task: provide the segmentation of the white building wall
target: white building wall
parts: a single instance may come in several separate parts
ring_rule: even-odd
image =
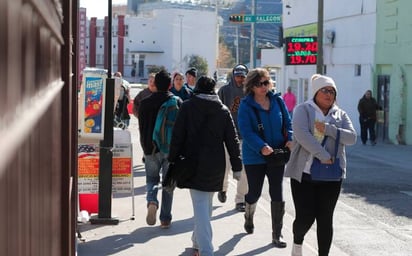
[[[363,95],[366,90],[373,88],[373,79],[375,74],[373,69],[374,61],[374,50],[376,38],[376,0],[362,0],[344,1],[324,0],[324,35],[327,30],[331,30],[335,31],[335,37],[334,44],[325,43],[323,47],[324,59],[324,65],[328,66],[325,75],[331,76],[336,82],[338,90],[337,102],[350,116],[357,131],[360,132],[358,118],[357,105],[359,100]],[[303,25],[313,24],[317,23],[317,8],[318,0],[305,0],[304,4],[298,0],[291,0],[287,3],[293,8],[285,8],[286,2],[283,8],[283,24],[286,37],[287,35],[287,29]],[[311,76],[316,72],[316,65],[304,65],[300,66],[285,66],[281,69],[284,71],[284,86],[287,86],[291,80],[299,82],[297,91],[300,102],[305,100],[306,95],[311,95],[311,87],[305,94],[305,81],[310,81]],[[361,75],[356,77],[355,73],[355,65],[361,65]]]
[[[169,72],[180,71],[184,72],[187,68],[188,57],[192,55],[198,55],[206,59],[208,66],[209,75],[212,75],[216,68],[217,44],[217,19],[215,11],[207,10],[203,10],[171,8],[166,8],[142,12],[139,16],[126,16],[124,25],[128,26],[128,33],[125,37],[124,44],[125,63],[124,68],[124,77],[130,76],[132,68],[131,61],[131,54],[136,54],[136,63],[140,57],[145,56],[145,66],[150,65],[164,66]],[[96,54],[103,56],[104,50],[104,44],[103,37],[97,37]],[[113,37],[112,41],[113,45],[112,53],[117,56],[117,37]],[[103,29],[104,20],[98,20],[96,25]],[[117,28],[117,19],[112,19],[113,26]],[[113,70],[117,71],[117,63],[113,63]],[[103,67],[103,62],[98,62],[96,66]],[[180,45],[182,41],[182,55],[180,54]],[[180,14],[182,17],[182,27],[180,24]],[[180,56],[182,56],[183,62],[180,61]],[[144,77],[147,77],[146,68]],[[118,58],[114,56],[113,60]],[[102,48],[98,47],[102,44]]]

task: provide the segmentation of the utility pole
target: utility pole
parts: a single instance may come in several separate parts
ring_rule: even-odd
[[[182,54],[183,50],[183,46],[182,48],[183,44],[183,19],[184,15],[180,15],[182,14],[178,15],[178,16],[180,20],[180,61],[179,59],[180,63],[180,69],[181,73],[183,69],[182,63],[183,65],[183,52]]]
[[[251,69],[255,67],[255,22],[252,22],[251,25],[250,44],[250,66],[249,68]],[[252,0],[251,3],[251,15],[256,15],[256,0]]]
[[[235,43],[236,42],[235,44],[236,48],[236,63],[239,63],[239,37],[238,26],[235,26],[236,39]]]
[[[318,44],[317,59],[317,63],[316,70],[318,74],[323,74],[323,64],[324,66],[323,57],[323,29],[324,9],[324,0],[318,0],[318,12],[317,31],[317,40]]]

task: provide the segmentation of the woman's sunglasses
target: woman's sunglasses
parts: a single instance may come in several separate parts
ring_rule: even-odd
[[[267,87],[269,86],[270,82],[269,80],[265,80],[265,81],[258,83],[260,84],[255,85],[255,87],[259,88],[264,86]]]

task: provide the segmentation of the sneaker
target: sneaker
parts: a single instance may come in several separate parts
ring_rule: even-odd
[[[151,202],[148,204],[147,211],[146,221],[148,225],[155,225],[156,221],[156,213],[158,206],[157,208],[157,204]]]
[[[160,228],[164,229],[168,229],[170,227],[171,223],[171,221],[161,221],[161,223]]]
[[[219,192],[218,193],[218,199],[221,203],[225,203],[227,199],[226,191],[221,191]]]
[[[245,203],[237,203],[235,207],[235,209],[239,212],[245,212]]]

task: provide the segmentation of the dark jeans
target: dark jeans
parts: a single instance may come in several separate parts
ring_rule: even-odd
[[[305,173],[300,184],[296,179],[291,179],[291,187],[293,200],[295,208],[295,219],[293,223],[293,227],[294,243],[299,244],[303,244],[304,237],[316,219],[317,227],[318,253],[319,256],[324,256],[328,255],[332,241],[333,231],[333,217],[334,211],[341,189],[341,181],[331,182],[316,182],[310,181],[310,176]]]
[[[248,185],[248,192],[245,196],[245,201],[250,204],[253,204],[257,202],[261,195],[263,185],[265,176],[267,176],[269,185],[269,192],[272,202],[275,201],[279,202],[283,201],[282,185],[284,172],[284,166],[280,166],[269,170],[265,164],[260,164],[258,165],[245,165],[245,169],[247,177]]]
[[[368,119],[364,120],[364,119],[360,117],[359,119],[360,123],[361,131],[361,139],[363,144],[365,144],[367,142],[368,138],[368,131],[369,133],[369,138],[373,144],[376,140],[375,127],[376,120],[372,119]]]

